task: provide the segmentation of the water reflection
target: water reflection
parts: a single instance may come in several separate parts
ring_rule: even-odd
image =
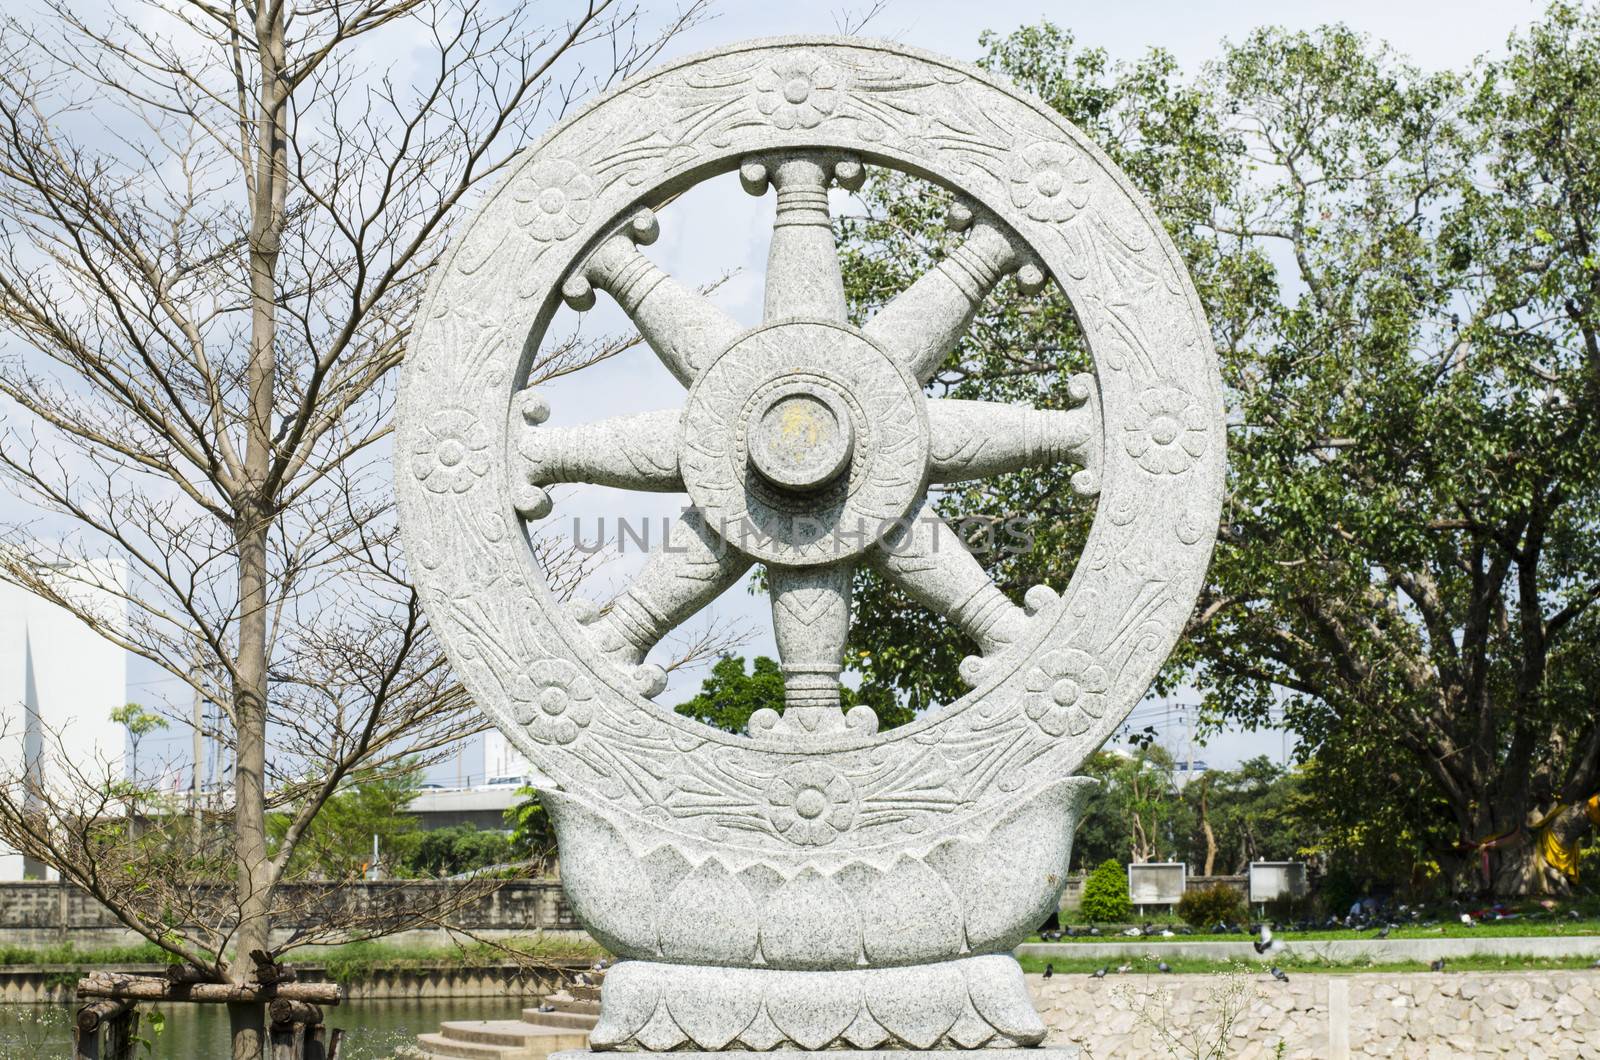
[[[443,1020],[515,1019],[524,1002],[519,996],[501,998],[357,1001],[324,1010],[329,1025],[347,1030],[340,1060],[389,1060],[407,1056],[418,1034],[436,1031]],[[181,1004],[162,1006],[167,1018],[162,1034],[152,1035],[148,1026],[141,1027],[141,1036],[151,1041],[152,1050],[139,1052],[139,1056],[177,1060],[203,1060],[229,1056],[226,1008],[222,1005]],[[70,1056],[75,1005],[12,1005],[0,1005],[0,1058]]]

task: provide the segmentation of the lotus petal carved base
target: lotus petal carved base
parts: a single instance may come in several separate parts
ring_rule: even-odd
[[[632,960],[621,962],[608,972],[603,988],[601,1018],[589,1038],[595,1050],[664,1052],[688,1049],[715,1051],[720,1058],[742,1050],[874,1050],[963,1050],[1037,1046],[1047,1029],[1033,1008],[1019,964],[1009,955],[993,954],[931,964],[832,971],[716,968]]]
[[[1069,1046],[1045,1048],[989,1048],[982,1053],[983,1060],[1080,1060],[1084,1055],[1078,1047]],[[741,1049],[717,1052],[690,1050],[673,1051],[671,1060],[768,1060],[801,1054],[798,1050],[780,1050],[772,1053]],[[860,1050],[850,1049],[830,1049],[825,1054],[826,1060],[906,1060],[906,1051],[893,1049]],[[552,1054],[551,1060],[604,1060],[617,1054],[613,1053],[571,1050]],[[918,1052],[917,1056],[935,1060],[971,1060],[972,1053],[941,1049]]]

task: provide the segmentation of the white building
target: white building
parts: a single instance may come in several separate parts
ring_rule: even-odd
[[[65,757],[84,773],[121,776],[126,737],[123,728],[110,720],[110,712],[127,701],[127,652],[94,632],[70,612],[8,582],[0,581],[0,776],[19,777],[27,763],[40,770],[39,782],[48,788],[66,783],[58,764]],[[126,583],[127,571],[122,563],[97,562],[63,573],[58,593],[114,623],[126,618],[126,603],[117,593]],[[0,880],[44,877],[43,867],[0,845]]]
[[[515,749],[499,729],[491,727],[484,735],[483,753],[484,757],[484,784],[508,784],[508,778],[518,778],[517,783],[522,783],[521,779],[530,775],[532,771],[531,765],[525,756]]]

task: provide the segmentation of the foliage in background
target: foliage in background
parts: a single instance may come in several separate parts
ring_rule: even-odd
[[[703,682],[699,693],[675,708],[678,713],[731,733],[745,733],[751,713],[768,706],[782,713],[784,700],[784,678],[778,663],[769,657],[758,656],[747,672],[744,658],[728,655],[719,659]],[[911,721],[915,711],[895,700],[885,688],[864,680],[860,689],[847,686],[841,689],[841,706],[846,710],[862,702],[872,706],[878,716],[880,732]]]
[[[1125,867],[1115,860],[1109,859],[1100,864],[1085,880],[1079,908],[1079,915],[1091,923],[1121,923],[1127,920],[1132,910]]]
[[[1227,884],[1215,884],[1207,887],[1187,890],[1176,906],[1176,914],[1192,927],[1210,929],[1220,924],[1234,925],[1244,923],[1247,919],[1244,897],[1237,888]]]
[[[1229,488],[1209,583],[1158,692],[1196,683],[1210,721],[1289,725],[1318,772],[1304,812],[1326,824],[1320,847],[1408,885],[1442,866],[1453,883],[1515,893],[1560,885],[1540,873],[1522,828],[1530,816],[1600,789],[1600,361],[1600,22],[1600,9],[1559,3],[1509,44],[1508,57],[1455,73],[1421,73],[1385,48],[1338,25],[1303,34],[1265,28],[1232,45],[1198,77],[1186,77],[1163,51],[1120,65],[1049,23],[986,39],[984,64],[1045,101],[1102,147],[1150,201],[1187,261],[1209,316],[1230,397]],[[940,394],[1064,406],[1066,377],[1088,367],[1087,345],[1059,288],[1029,299],[1003,283],[933,384]],[[951,196],[910,177],[877,174],[860,195],[864,215],[841,220],[847,288],[858,320],[947,253],[959,238],[940,227]],[[866,572],[858,576],[851,659],[870,660],[869,677],[918,709],[962,694],[956,666],[971,647]],[[1039,514],[1033,551],[984,557],[992,576],[1016,598],[1032,583],[1066,584],[1094,511],[1069,491],[1066,468],[1033,470],[949,491],[941,505],[951,515]],[[1475,879],[1479,843],[1509,835],[1489,851],[1491,879]]]
[[[512,859],[535,862],[535,867],[539,872],[547,871],[548,865],[557,855],[557,843],[553,823],[537,789],[525,786],[517,791],[519,801],[505,811],[504,820],[510,831],[509,839]]]
[[[391,775],[369,775],[350,783],[331,796],[297,845],[288,867],[291,878],[315,878],[329,880],[360,879],[372,864],[374,835],[378,842],[380,868],[385,875],[395,874],[407,865],[423,835],[409,809],[420,788],[420,771],[412,767]],[[293,820],[289,813],[273,812],[267,818],[269,841],[274,847],[282,841]]]

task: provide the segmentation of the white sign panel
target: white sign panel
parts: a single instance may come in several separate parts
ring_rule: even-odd
[[[1130,900],[1136,906],[1161,905],[1175,906],[1185,894],[1187,868],[1185,862],[1135,863],[1127,867]]]
[[[1262,903],[1279,901],[1302,897],[1307,893],[1306,864],[1299,862],[1252,862],[1249,866],[1249,902]]]

